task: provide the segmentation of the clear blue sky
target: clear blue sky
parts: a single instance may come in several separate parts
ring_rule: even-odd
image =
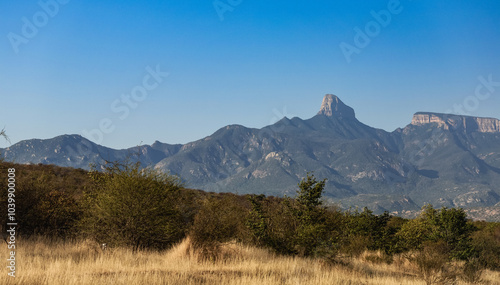
[[[108,133],[93,138],[105,146],[123,148],[152,143],[156,140],[167,143],[184,143],[202,138],[229,124],[240,124],[250,127],[262,127],[284,116],[310,118],[318,111],[324,94],[333,93],[354,109],[359,120],[366,124],[389,131],[407,125],[416,111],[447,112],[455,105],[466,106],[466,114],[500,118],[500,14],[499,1],[380,1],[283,1],[243,0],[155,1],[27,0],[23,1],[2,1],[0,5],[0,101],[0,128],[5,127],[13,143],[30,138],[49,138],[63,134],[79,134],[100,128]],[[482,76],[487,82],[490,75],[494,85],[475,92]],[[341,48],[342,43],[357,50],[346,58]],[[158,83],[149,74],[157,67],[163,73]],[[137,96],[126,103],[122,96],[133,93]],[[369,44],[359,30],[368,34]],[[9,145],[0,139],[0,148]],[[380,15],[378,23],[372,12]]]

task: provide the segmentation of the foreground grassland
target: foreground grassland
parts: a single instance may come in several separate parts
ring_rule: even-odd
[[[232,243],[225,243],[220,251],[220,258],[216,261],[200,260],[200,256],[193,252],[189,238],[184,240],[169,250],[161,252],[149,251],[134,251],[124,248],[113,248],[103,251],[96,243],[88,241],[80,242],[56,242],[39,239],[20,240],[18,244],[16,278],[8,277],[5,269],[0,279],[0,284],[66,285],[77,284],[196,284],[340,284],[426,284],[420,271],[402,255],[394,257],[394,262],[389,265],[383,262],[376,262],[378,254],[373,252],[367,252],[356,258],[343,258],[342,262],[330,263],[322,259],[277,256],[265,250]],[[500,284],[500,272],[483,271],[481,284]],[[457,277],[455,284],[469,284]],[[1,260],[7,259],[6,251],[2,250]]]

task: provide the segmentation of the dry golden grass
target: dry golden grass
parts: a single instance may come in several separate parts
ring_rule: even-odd
[[[42,239],[18,241],[16,278],[9,277],[5,266],[0,277],[0,284],[45,284],[56,285],[87,284],[180,284],[260,284],[379,284],[383,285],[400,284],[425,284],[417,275],[415,268],[403,258],[399,256],[391,266],[375,260],[378,253],[367,253],[356,259],[345,260],[343,264],[333,265],[325,261],[302,258],[276,256],[262,249],[247,247],[235,244],[227,244],[222,247],[222,257],[217,261],[202,261],[191,248],[189,238],[170,250],[162,253],[142,251],[138,252],[120,248],[102,251],[98,244],[89,241],[79,242],[53,242]],[[482,275],[487,284],[500,284],[500,273],[487,271]],[[5,244],[1,259],[4,260],[8,258]]]

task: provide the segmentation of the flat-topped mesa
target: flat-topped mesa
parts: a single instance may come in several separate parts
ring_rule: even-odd
[[[426,113],[421,112],[414,114],[411,124],[414,125],[419,126],[427,124],[436,123],[438,127],[442,127],[447,130],[451,128],[456,129],[461,129],[467,132],[500,133],[500,120],[493,118],[485,118],[466,116],[448,114],[432,113]]]
[[[353,109],[345,104],[336,96],[331,94],[328,94],[324,96],[320,110],[317,115],[324,115],[330,117],[355,118],[355,114]]]

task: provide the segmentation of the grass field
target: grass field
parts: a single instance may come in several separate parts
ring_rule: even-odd
[[[383,285],[400,284],[426,284],[420,276],[417,268],[401,256],[397,256],[391,265],[381,262],[370,262],[366,260],[377,260],[377,253],[365,252],[361,257],[350,259],[345,258],[341,263],[333,264],[317,259],[277,256],[262,249],[247,247],[236,244],[225,244],[222,248],[221,258],[216,261],[201,261],[199,257],[191,248],[188,238],[170,250],[161,253],[144,251],[135,252],[122,248],[102,250],[98,244],[89,241],[77,242],[53,242],[41,238],[30,240],[19,240],[16,255],[16,278],[7,275],[8,269],[3,266],[0,284],[31,284],[35,285],[46,284],[54,285],[87,284],[218,284],[338,284],[379,284]],[[500,284],[500,272],[484,271],[482,275],[483,284]],[[8,257],[8,251],[4,244],[1,259],[5,261]],[[458,279],[455,284],[468,284]]]

